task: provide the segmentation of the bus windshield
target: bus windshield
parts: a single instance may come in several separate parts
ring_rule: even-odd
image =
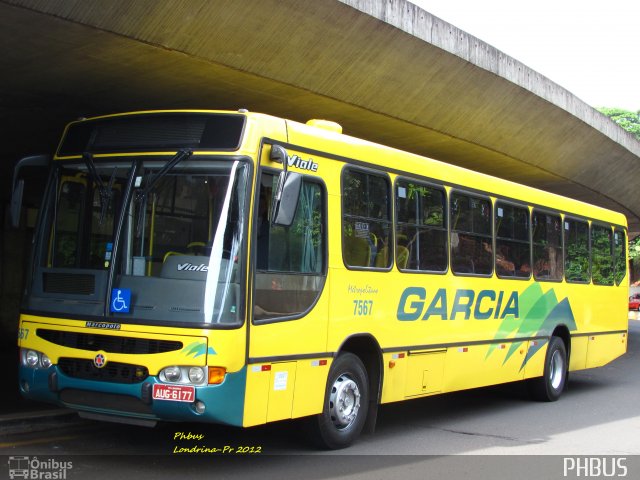
[[[200,158],[180,161],[167,170],[167,159],[127,159],[123,162],[93,160],[54,167],[49,208],[44,212],[31,290],[27,300],[31,307],[40,311],[56,311],[79,315],[115,316],[126,322],[183,325],[239,325],[244,311],[239,280],[244,261],[241,252],[244,244],[246,219],[246,195],[248,164],[238,160],[221,160],[209,161]]]

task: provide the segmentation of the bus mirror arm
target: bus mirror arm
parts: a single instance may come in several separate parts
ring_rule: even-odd
[[[46,167],[49,165],[51,157],[48,155],[38,155],[34,156],[25,157],[18,161],[14,169],[12,183],[12,192],[10,208],[10,214],[11,226],[14,228],[19,228],[20,216],[24,191],[24,179],[19,178],[20,172],[24,167]]]
[[[286,173],[288,164],[288,155],[286,149],[279,145],[275,144],[271,146],[270,160],[283,164],[283,168]]]

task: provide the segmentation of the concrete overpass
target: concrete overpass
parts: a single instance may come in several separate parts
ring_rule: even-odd
[[[327,118],[341,123],[347,133],[623,211],[629,219],[632,231],[640,232],[640,143],[568,91],[495,48],[403,0],[163,0],[0,0],[0,118],[4,130],[2,154],[4,201],[8,196],[8,169],[21,155],[52,151],[66,122],[76,117],[130,110],[158,108],[246,108],[304,121],[310,118]]]

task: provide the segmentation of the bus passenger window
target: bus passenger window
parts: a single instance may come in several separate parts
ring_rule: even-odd
[[[565,218],[564,223],[565,270],[566,281],[586,283],[590,281],[589,258],[589,228],[587,222],[569,219]]]
[[[396,204],[397,214],[396,237],[396,260],[399,268],[408,270],[445,272],[447,268],[447,250],[446,199],[444,190],[407,180],[398,180],[396,184]]]
[[[627,264],[626,257],[626,244],[627,246],[626,231],[616,228],[614,232],[614,251],[615,273],[615,281],[616,285],[619,285],[625,277]]]
[[[450,202],[451,234],[451,267],[454,273],[461,274],[471,274],[490,275],[492,271],[492,252],[491,205],[488,199],[457,193],[452,193]]]
[[[610,286],[614,284],[614,269],[612,245],[612,229],[608,227],[592,224],[591,229],[592,279],[594,284],[599,285],[608,285]]]
[[[391,266],[392,261],[390,239],[390,191],[388,178],[381,175],[349,169],[345,171],[343,178],[343,208],[342,227],[343,257],[346,265],[353,267],[366,267],[387,268]],[[398,252],[398,262],[405,261],[406,255],[402,255]]]
[[[496,245],[495,266],[497,276],[505,278],[529,278],[531,274],[531,253],[529,239],[529,210],[525,207],[519,207],[502,202],[497,202],[495,216]]]
[[[562,223],[559,215],[555,215],[539,212],[534,210],[532,218],[533,238],[533,272],[535,280],[557,281],[561,281],[563,276],[563,268],[561,227]]]

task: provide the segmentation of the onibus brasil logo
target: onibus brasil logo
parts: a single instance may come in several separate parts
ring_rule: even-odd
[[[67,478],[67,471],[73,468],[71,461],[61,461],[51,458],[43,460],[38,459],[38,457],[20,456],[10,456],[8,460],[9,472],[9,478],[14,479],[18,478],[29,479],[56,480],[63,480]]]

